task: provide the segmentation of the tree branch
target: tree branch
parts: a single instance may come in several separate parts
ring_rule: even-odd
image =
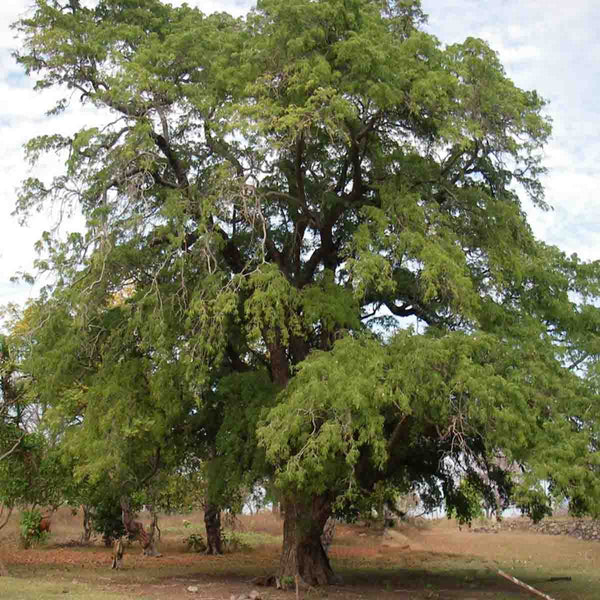
[[[26,434],[23,434],[12,447],[12,448],[7,451],[2,455],[0,457],[0,461],[1,461],[13,454],[16,450],[21,442],[24,438]]]
[[[175,174],[178,183],[181,188],[189,188],[189,183],[187,174],[181,162],[167,141],[162,135],[152,132],[151,135],[155,142],[167,159]]]

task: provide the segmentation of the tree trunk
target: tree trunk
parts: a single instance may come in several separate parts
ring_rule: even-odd
[[[111,569],[121,569],[122,567],[124,550],[122,541],[121,537],[114,541],[113,552],[113,557]]]
[[[282,587],[290,587],[297,574],[307,584],[313,586],[335,583],[337,579],[334,574],[327,555],[322,546],[321,537],[323,530],[331,511],[331,501],[321,496],[315,496],[309,501],[304,501],[292,498],[288,498],[281,502],[284,514],[284,523],[283,546],[278,575],[278,585]]]
[[[84,545],[90,542],[92,531],[92,520],[91,507],[88,505],[82,505],[83,513],[83,532],[81,537],[81,541]]]
[[[153,556],[162,556],[157,550],[155,544],[154,537],[149,535],[145,530],[142,523],[139,521],[134,520],[135,515],[130,506],[129,498],[125,497],[122,497],[120,502],[122,511],[122,516],[123,524],[128,535],[130,535],[135,539],[139,539],[142,545],[144,555]]]
[[[8,507],[4,506],[5,505],[0,504],[0,529],[4,528],[8,522],[12,513],[13,509],[13,507],[12,506]]]
[[[159,541],[161,538],[161,531],[158,525],[158,513],[155,508],[154,504],[147,506],[152,518],[150,528],[150,536],[153,541],[157,537]]]
[[[335,518],[330,516],[327,520],[324,527],[323,532],[321,536],[321,543],[326,554],[329,556],[329,549],[333,541],[335,533],[336,522]]]
[[[223,554],[221,534],[221,520],[219,508],[214,504],[210,503],[206,503],[204,507],[204,518],[207,540],[207,547],[206,554],[212,555]]]

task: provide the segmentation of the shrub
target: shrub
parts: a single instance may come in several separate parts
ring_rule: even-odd
[[[196,552],[202,552],[206,551],[207,547],[202,535],[199,533],[192,533],[182,541],[186,544],[188,552],[190,550]]]
[[[114,540],[124,536],[126,533],[122,520],[121,509],[119,503],[113,500],[108,500],[94,506],[91,517],[93,530],[98,533],[102,534],[102,539],[107,547],[111,546]]]
[[[222,541],[223,551],[229,553],[239,551],[246,551],[250,549],[250,545],[244,541],[240,535],[234,531],[228,530],[224,530],[221,535]]]
[[[41,544],[48,536],[48,532],[40,530],[40,525],[42,518],[42,514],[36,509],[29,511],[22,511],[20,519],[20,535],[21,543],[24,548],[29,548],[33,545]]]

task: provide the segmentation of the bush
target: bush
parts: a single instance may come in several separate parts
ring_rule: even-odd
[[[236,532],[229,530],[222,530],[221,535],[223,553],[229,553],[241,551],[246,551],[250,549],[250,545]],[[201,533],[192,533],[183,539],[183,543],[187,546],[187,550],[200,553],[207,551],[207,546]]]
[[[24,548],[29,548],[34,545],[42,543],[48,536],[48,532],[44,531],[41,531],[40,526],[42,516],[40,512],[36,509],[29,511],[22,511],[20,519],[20,535],[21,543]]]
[[[250,545],[243,540],[241,536],[237,533],[233,531],[229,530],[224,530],[221,535],[222,541],[223,551],[229,553],[239,551],[246,551],[250,549]]]
[[[207,547],[202,535],[199,533],[192,533],[183,540],[186,545],[188,551],[193,550],[191,551],[198,552],[202,552],[206,551]]]
[[[126,533],[122,520],[121,508],[118,502],[113,500],[109,500],[98,504],[93,507],[91,519],[92,521],[92,527],[95,532],[102,534],[102,539],[107,547],[111,546],[114,540],[125,535]]]

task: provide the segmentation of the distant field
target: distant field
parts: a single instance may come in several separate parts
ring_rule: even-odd
[[[583,541],[571,537],[541,535],[526,530],[504,531],[497,533],[472,533],[466,528],[459,529],[451,520],[413,522],[393,529],[385,537],[371,527],[339,526],[330,553],[334,569],[342,576],[344,585],[302,592],[300,597],[358,600],[504,600],[534,597],[497,575],[497,569],[501,569],[534,586],[557,600],[597,600],[600,595],[600,543]],[[164,555],[160,558],[143,558],[139,543],[126,548],[123,571],[117,572],[110,570],[110,551],[98,539],[85,548],[76,544],[82,529],[80,515],[73,516],[69,510],[61,509],[54,518],[51,537],[45,545],[28,550],[19,548],[16,516],[0,534],[0,556],[11,576],[0,578],[0,598],[13,600],[54,600],[61,598],[80,600],[146,599],[175,600],[184,599],[223,600],[252,590],[251,579],[257,575],[270,574],[276,570],[280,548],[282,523],[279,517],[268,512],[241,517],[225,525],[233,527],[248,549],[215,558],[186,551],[183,539],[192,532],[204,533],[202,514],[163,517],[160,522],[162,537],[158,547]],[[265,600],[293,600],[295,593],[259,588]],[[548,581],[552,577],[571,577],[571,581]],[[187,591],[188,586],[197,586],[198,592]]]

